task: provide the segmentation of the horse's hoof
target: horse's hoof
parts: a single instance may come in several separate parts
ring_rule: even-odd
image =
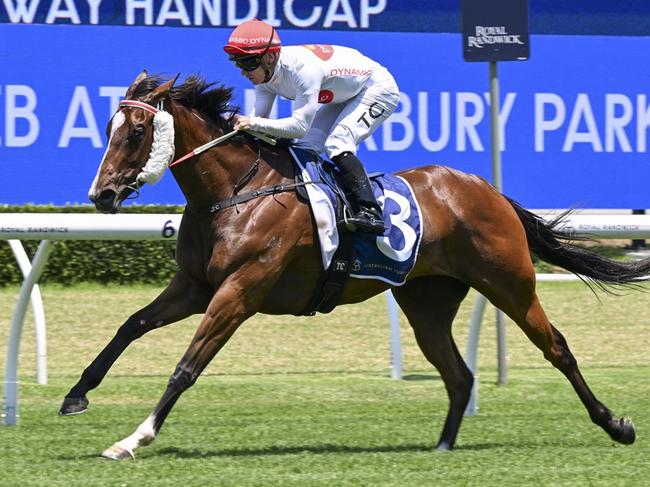
[[[114,460],[126,460],[135,459],[134,455],[132,451],[126,448],[122,447],[117,444],[114,444],[109,448],[102,452],[102,457]]]
[[[609,434],[613,439],[623,444],[633,444],[636,437],[634,424],[628,419],[624,418],[620,418],[617,422],[614,432],[616,434]]]
[[[86,412],[89,402],[87,398],[84,396],[82,397],[65,397],[62,405],[59,411],[59,415],[64,416],[76,415]]]

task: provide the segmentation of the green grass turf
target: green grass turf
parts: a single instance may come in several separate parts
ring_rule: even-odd
[[[587,372],[602,397],[614,408],[636,419],[639,437],[635,446],[617,446],[598,428],[593,426],[569,386],[553,371],[517,368],[510,371],[510,383],[502,388],[488,382],[481,386],[481,408],[477,417],[465,419],[456,450],[450,453],[432,452],[445,416],[446,402],[442,384],[436,379],[398,382],[385,377],[365,375],[217,376],[203,378],[179,402],[153,445],[139,449],[134,462],[112,462],[97,455],[116,440],[131,433],[135,426],[146,417],[165,383],[158,377],[120,377],[107,380],[86,414],[62,419],[54,415],[67,382],[56,378],[50,386],[22,385],[20,426],[2,430],[2,485],[239,485],[601,485],[641,485],[648,474],[648,400],[650,367],[590,368]]]
[[[18,427],[0,427],[0,485],[32,486],[49,485],[184,485],[299,485],[644,485],[649,475],[650,383],[648,293],[631,293],[619,297],[601,296],[600,302],[581,284],[540,284],[540,295],[550,317],[567,338],[593,391],[618,414],[629,416],[637,425],[637,442],[631,446],[615,445],[601,429],[593,425],[567,381],[543,359],[513,323],[508,322],[508,385],[496,386],[493,313],[489,311],[481,338],[479,415],[464,421],[454,453],[433,453],[446,414],[447,400],[442,382],[420,355],[404,320],[402,326],[405,381],[389,379],[388,331],[383,297],[318,318],[257,317],[242,327],[193,388],[180,399],[153,445],[137,449],[135,462],[112,462],[98,457],[102,450],[130,433],[151,412],[199,320],[195,317],[145,336],[128,350],[96,391],[91,392],[89,413],[62,419],[55,414],[66,391],[127,316],[158,293],[153,287],[44,287],[43,292],[48,322],[49,385],[34,384],[33,331],[28,320],[21,349],[20,419]],[[4,369],[8,325],[18,289],[0,289],[0,360]],[[471,296],[461,310],[456,328],[459,348],[464,352],[467,323],[472,303]]]

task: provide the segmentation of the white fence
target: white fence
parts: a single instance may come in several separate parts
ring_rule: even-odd
[[[52,249],[52,242],[58,240],[109,240],[176,239],[182,215],[174,214],[130,214],[110,215],[88,214],[8,214],[0,214],[0,240],[8,240],[21,269],[24,277],[12,318],[7,351],[6,372],[4,382],[4,425],[16,425],[18,398],[18,386],[17,373],[19,348],[26,310],[31,296],[35,321],[37,357],[37,378],[39,383],[43,384],[47,382],[45,313],[43,309],[41,296],[37,283],[44,269]],[[33,261],[30,262],[19,240],[41,240]]]
[[[24,277],[12,318],[8,344],[6,370],[4,382],[4,425],[16,425],[18,398],[18,385],[17,374],[19,346],[25,315],[30,298],[34,309],[37,349],[37,378],[39,383],[47,383],[46,356],[46,339],[45,316],[39,289],[37,284],[52,250],[52,242],[58,240],[137,240],[176,239],[182,215],[174,214],[128,214],[110,215],[88,214],[54,214],[0,213],[0,240],[8,240]],[[605,215],[574,214],[566,220],[564,228],[573,231],[578,235],[587,234],[596,238],[650,239],[650,215],[609,214]],[[392,377],[398,379],[402,377],[401,349],[397,306],[391,294],[387,293],[391,334]],[[485,304],[477,301],[468,344],[468,363],[472,371],[476,370],[476,350],[480,326]],[[31,263],[19,240],[41,240],[38,249]]]

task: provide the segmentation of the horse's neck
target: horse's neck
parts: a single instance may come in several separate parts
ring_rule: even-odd
[[[240,144],[227,143],[219,145],[181,163],[172,169],[173,174],[185,196],[189,205],[198,208],[206,207],[231,197],[236,193],[254,190],[270,185],[278,184],[292,177],[291,168],[286,148],[273,153],[264,150],[255,142]],[[176,158],[181,157],[202,145],[222,135],[193,113],[186,110],[174,114],[176,129]]]

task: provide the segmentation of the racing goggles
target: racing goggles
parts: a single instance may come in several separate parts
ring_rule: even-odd
[[[234,62],[237,67],[245,71],[249,72],[253,71],[259,67],[262,60],[262,56],[258,55],[243,56],[231,55],[230,60]]]
[[[274,37],[275,29],[273,26],[269,40],[269,41],[264,50],[261,54],[243,55],[230,54],[229,59],[234,62],[236,66],[245,71],[251,72],[258,68],[261,64],[262,58],[268,51],[272,44]]]

